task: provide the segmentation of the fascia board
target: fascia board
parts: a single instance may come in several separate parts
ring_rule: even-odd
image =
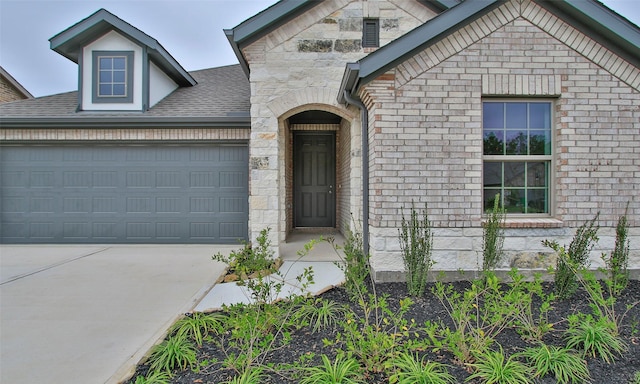
[[[305,6],[314,6],[322,2],[317,0],[283,0],[239,24],[233,30],[234,40],[239,44],[247,43],[247,41],[251,41],[264,35],[265,31],[270,30],[281,23],[307,9]]]

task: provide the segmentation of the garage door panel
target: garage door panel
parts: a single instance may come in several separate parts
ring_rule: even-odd
[[[1,147],[0,184],[1,201],[0,210],[2,221],[0,240],[6,243],[231,243],[247,238],[248,202],[248,150],[246,145],[159,146],[128,146],[120,147],[95,145],[87,147],[67,146]]]

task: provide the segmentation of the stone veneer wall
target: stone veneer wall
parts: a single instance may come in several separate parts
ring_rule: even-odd
[[[359,140],[358,111],[355,107],[346,108],[336,103],[336,98],[346,63],[357,61],[373,49],[362,49],[358,42],[362,36],[362,17],[376,17],[381,19],[383,28],[379,33],[382,46],[418,26],[436,14],[416,1],[398,0],[365,1],[339,0],[326,0],[242,50],[250,66],[252,130],[250,152],[251,162],[261,166],[251,168],[250,207],[250,237],[254,239],[262,228],[272,227],[271,241],[277,251],[280,242],[285,240],[290,216],[286,211],[287,194],[286,149],[288,138],[286,119],[296,113],[312,109],[328,111],[340,116],[349,124],[351,142]],[[359,167],[351,169],[350,207],[355,210],[354,204],[358,204],[360,182],[356,180]],[[360,155],[357,151],[351,151],[351,164],[357,163]],[[341,213],[340,222],[344,223],[345,219]]]
[[[380,281],[401,279],[403,267],[397,235],[400,224],[400,210],[415,201],[418,207],[428,205],[429,217],[434,227],[434,246],[435,270],[478,270],[482,262],[482,97],[526,98],[533,97],[553,100],[555,106],[551,196],[552,216],[546,219],[508,219],[505,237],[506,259],[501,267],[542,268],[553,263],[551,250],[541,244],[542,239],[556,239],[562,244],[569,244],[577,227],[600,211],[600,241],[592,253],[592,266],[601,266],[600,253],[613,250],[616,223],[629,201],[630,267],[640,268],[640,202],[637,191],[640,185],[640,70],[530,1],[511,1],[437,43],[366,86],[361,95],[370,109],[371,229],[372,264]]]

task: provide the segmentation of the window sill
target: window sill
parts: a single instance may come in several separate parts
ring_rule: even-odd
[[[559,228],[563,227],[563,222],[560,220],[552,218],[506,218],[505,221],[504,228]]]

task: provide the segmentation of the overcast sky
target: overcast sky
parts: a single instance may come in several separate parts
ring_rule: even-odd
[[[0,0],[0,65],[36,97],[70,91],[77,89],[77,65],[49,49],[48,39],[88,16],[99,9],[104,8],[154,38],[188,71],[238,63],[222,30],[236,25],[278,1],[274,0],[58,0]],[[640,0],[601,0],[605,4],[636,24],[640,25]]]

